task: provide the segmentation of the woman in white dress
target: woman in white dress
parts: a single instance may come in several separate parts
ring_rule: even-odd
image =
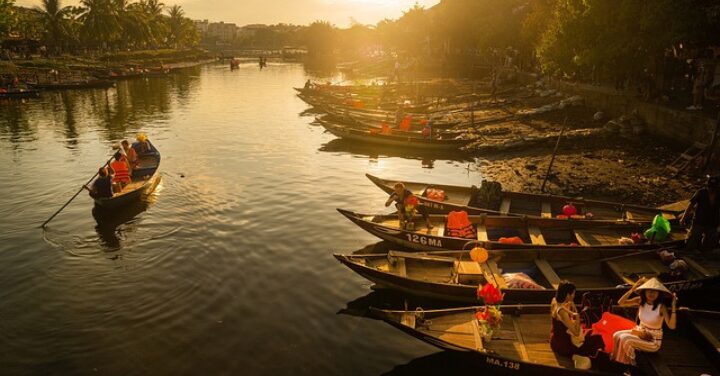
[[[663,333],[663,322],[673,331],[676,327],[676,312],[677,296],[672,294],[672,302],[670,311],[660,300],[660,294],[671,294],[671,293],[658,279],[654,278],[648,280],[643,277],[636,282],[629,291],[619,299],[618,304],[627,307],[638,307],[638,324],[634,329],[615,332],[613,337],[614,349],[611,358],[618,362],[635,366],[635,351],[650,352],[656,352],[661,348]],[[636,290],[639,296],[629,298]]]

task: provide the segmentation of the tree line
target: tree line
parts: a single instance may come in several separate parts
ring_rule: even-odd
[[[13,6],[13,0],[0,0],[0,37],[14,34],[24,38],[40,40],[50,55],[87,50],[100,51],[157,48],[161,47],[182,48],[196,45],[199,40],[199,35],[196,27],[179,5],[167,6],[157,0],[141,0],[136,2],[129,0],[81,0],[80,6],[63,6],[60,0],[42,0],[41,5],[31,9]]]

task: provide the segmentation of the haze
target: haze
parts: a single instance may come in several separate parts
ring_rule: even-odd
[[[351,19],[364,24],[374,24],[385,18],[398,18],[403,12],[417,3],[428,8],[440,2],[437,0],[287,0],[164,0],[165,5],[181,5],[185,10],[187,16],[192,19],[207,19],[211,21],[234,22],[240,26],[248,24],[262,23],[267,24],[284,23],[307,24],[317,20],[329,21],[340,27],[345,27],[351,25]],[[32,7],[40,4],[40,0],[17,0],[16,5]],[[80,1],[74,0],[65,0],[62,5],[77,5]]]

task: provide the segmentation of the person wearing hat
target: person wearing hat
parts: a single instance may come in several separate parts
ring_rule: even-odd
[[[706,187],[700,189],[693,195],[687,208],[680,218],[680,223],[685,225],[691,220],[692,224],[689,232],[687,236],[685,250],[690,251],[698,249],[702,251],[709,251],[716,247],[718,243],[718,227],[720,224],[720,199],[718,199],[718,187],[720,183],[720,177],[714,176],[708,178]]]
[[[657,352],[661,347],[663,335],[663,322],[673,331],[676,327],[677,296],[673,294],[656,278],[648,279],[642,276],[618,301],[619,305],[627,307],[638,307],[637,320],[638,324],[635,328],[616,332],[613,336],[614,346],[611,358],[617,362],[630,365],[635,365],[635,351],[650,352]],[[670,311],[661,301],[661,294],[673,296]],[[636,291],[639,296],[629,298]]]
[[[136,138],[136,142],[131,145],[135,150],[139,156],[156,153],[155,151],[144,133],[139,133]]]

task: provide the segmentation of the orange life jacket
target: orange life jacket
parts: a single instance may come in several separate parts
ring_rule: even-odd
[[[382,123],[382,132],[380,133],[388,135],[391,134],[391,129],[388,124],[384,123]]]
[[[448,215],[447,234],[448,236],[458,238],[475,238],[476,234],[475,229],[473,225],[469,220],[467,212],[463,211],[451,211]]]
[[[399,128],[403,131],[409,131],[411,126],[412,118],[409,114],[408,116],[404,117],[401,122]]]
[[[429,199],[440,202],[445,201],[445,194],[444,190],[431,188],[427,188],[426,195]]]
[[[113,182],[119,182],[128,183],[131,181],[130,174],[128,169],[127,164],[124,160],[119,160],[121,161],[116,161],[112,162],[110,166],[114,170]]]

